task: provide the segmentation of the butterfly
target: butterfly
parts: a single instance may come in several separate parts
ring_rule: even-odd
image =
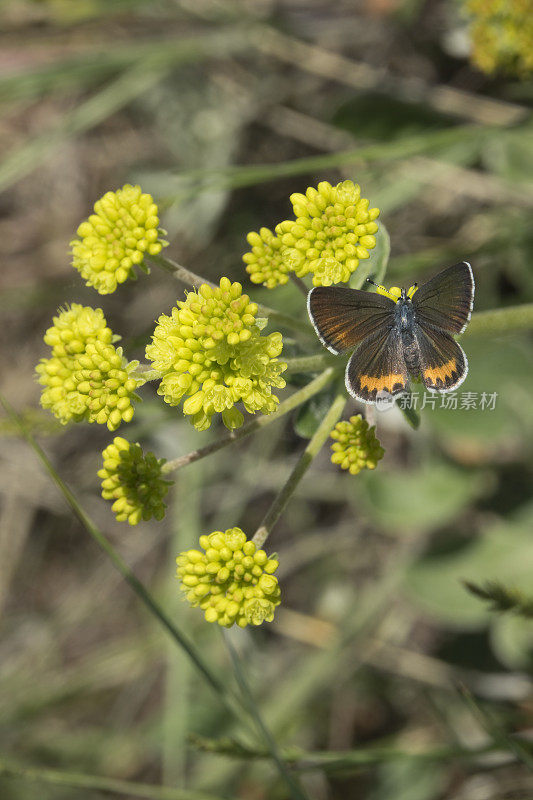
[[[348,393],[362,403],[373,403],[386,393],[395,397],[407,392],[409,376],[420,379],[428,390],[438,392],[448,392],[456,389],[465,380],[468,370],[468,361],[463,350],[453,337],[464,331],[471,317],[475,285],[471,265],[467,262],[461,262],[443,270],[419,287],[416,283],[407,290],[394,287],[388,291],[379,284],[376,293],[334,286],[313,288],[308,294],[308,313],[320,341],[335,355],[355,349],[346,366],[345,381]]]

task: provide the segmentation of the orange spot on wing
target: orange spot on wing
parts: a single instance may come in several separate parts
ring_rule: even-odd
[[[395,374],[391,373],[386,375],[378,376],[361,375],[360,380],[361,388],[364,389],[366,388],[369,392],[385,390],[392,393],[395,385],[399,384],[404,387],[405,383],[403,374]]]
[[[451,377],[456,370],[457,363],[454,357],[447,362],[440,366],[429,368],[424,371],[424,378],[433,384],[436,384],[439,379],[445,384],[446,379]]]

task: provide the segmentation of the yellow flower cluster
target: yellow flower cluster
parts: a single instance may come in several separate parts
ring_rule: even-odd
[[[102,480],[102,495],[105,499],[114,501],[112,508],[118,521],[126,521],[131,525],[136,525],[142,520],[149,520],[152,516],[159,520],[164,518],[166,505],[163,501],[172,482],[163,478],[162,469],[165,459],[158,459],[149,451],[145,456],[139,443],[132,444],[122,437],[115,437],[113,441],[103,452],[103,468],[98,471],[98,475]]]
[[[383,457],[384,451],[375,434],[375,426],[369,427],[368,423],[359,415],[350,417],[349,421],[340,421],[330,433],[331,438],[335,440],[331,448],[333,452],[331,459],[332,463],[340,465],[342,469],[347,470],[354,475],[358,473],[363,469],[375,469],[379,460]]]
[[[531,0],[468,0],[466,8],[471,18],[472,59],[479,69],[489,74],[500,71],[522,77],[529,75],[533,70],[533,5]]]
[[[376,243],[378,208],[369,208],[369,201],[361,197],[360,187],[348,179],[334,186],[326,181],[319,183],[317,188],[308,188],[305,194],[295,193],[290,198],[296,219],[280,222],[275,229],[275,237],[267,228],[262,228],[259,233],[250,233],[247,238],[253,249],[242,257],[252,281],[272,288],[279,284],[286,283],[288,273],[293,270],[299,278],[311,273],[314,286],[326,286],[348,281],[351,275],[357,268],[361,259],[367,259]]]
[[[69,308],[61,310],[44,336],[44,342],[52,347],[51,357],[42,359],[36,367],[39,383],[44,386],[41,396],[41,405],[50,411],[64,424],[72,420],[78,422],[84,420],[104,424],[113,432],[122,422],[131,422],[134,412],[135,389],[143,383],[142,379],[133,377],[131,373],[138,366],[138,362],[127,362],[120,349],[112,343],[118,339],[107,326],[102,310],[74,304]]]
[[[259,232],[250,232],[246,237],[252,249],[243,256],[250,279],[254,284],[262,284],[269,289],[288,283],[290,270],[288,262],[284,260],[281,240],[268,228],[262,227]]]
[[[227,278],[221,278],[219,288],[204,284],[195,292],[191,292],[173,308],[170,315],[161,315],[152,337],[152,343],[146,347],[146,356],[163,376],[158,391],[169,405],[178,405],[184,397],[183,410],[198,430],[205,430],[210,426],[214,413],[221,413],[224,424],[231,429],[239,427],[245,418],[234,404],[241,402],[247,412],[269,414],[275,411],[279,399],[272,393],[272,387],[282,388],[286,384],[281,375],[287,364],[277,361],[282,349],[282,336],[278,333],[262,336],[256,324],[257,305],[251,302],[239,283],[233,283]]]
[[[188,602],[194,607],[199,606],[204,610],[205,618],[208,622],[215,622],[222,626],[230,627],[234,624],[244,628],[247,624],[258,625],[265,621],[273,621],[275,608],[280,602],[280,591],[277,579],[273,574],[278,567],[278,560],[268,557],[264,550],[257,550],[253,542],[249,540],[240,528],[236,527],[223,532],[219,531],[200,537],[199,544],[204,551],[191,549],[180,554],[177,559],[177,574]]]
[[[157,255],[166,244],[160,237],[158,209],[151,196],[142,192],[140,186],[127,185],[115,192],[108,192],[94,204],[94,213],[77,228],[78,238],[71,242],[73,261],[73,265],[85,280],[87,285],[94,287],[101,294],[113,293],[119,284],[135,277],[134,266],[138,266],[148,271],[143,262],[145,255]]]

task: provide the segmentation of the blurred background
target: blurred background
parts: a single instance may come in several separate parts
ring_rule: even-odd
[[[61,426],[40,407],[34,365],[48,352],[41,338],[57,308],[71,301],[100,307],[131,358],[141,357],[154,320],[182,295],[183,287],[158,270],[102,299],[70,267],[69,242],[102,193],[136,181],[157,200],[170,245],[166,254],[213,281],[224,275],[243,282],[255,299],[292,314],[305,314],[301,297],[292,284],[271,291],[251,286],[242,264],[247,231],[273,226],[290,213],[289,195],[325,180],[355,179],[387,225],[393,247],[385,284],[409,285],[460,259],[471,261],[477,280],[476,311],[533,301],[532,7],[527,1],[329,0],[4,0],[0,5],[0,235],[2,243],[0,363],[2,391],[28,424],[84,506],[135,571],[191,636],[223,679],[231,680],[231,667],[219,633],[180,600],[174,565],[176,553],[193,545],[200,534],[239,525],[251,536],[305,444],[319,401],[293,418],[179,472],[164,522],[129,527],[115,521],[95,475],[110,434],[99,426]],[[533,624],[513,614],[494,615],[461,581],[499,580],[531,592],[533,568],[533,360],[530,334],[466,339],[471,372],[462,390],[497,394],[495,409],[423,409],[421,429],[413,432],[396,410],[378,415],[378,434],[387,452],[377,471],[350,477],[330,464],[328,446],[314,463],[268,543],[279,555],[283,599],[274,623],[235,634],[255,696],[281,747],[293,756],[310,796],[319,800],[525,800],[533,798],[532,771],[511,745],[532,735]],[[224,709],[81,527],[8,418],[0,418],[0,796],[8,800],[164,796],[116,786],[113,795],[82,785],[6,777],[3,764],[184,788],[209,796],[262,800],[288,797],[270,760],[237,751]],[[148,387],[125,435],[169,459],[218,437],[220,428],[200,435]]]

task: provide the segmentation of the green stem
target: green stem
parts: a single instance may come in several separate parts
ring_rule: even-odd
[[[242,439],[258,430],[271,424],[297,407],[319,392],[332,380],[334,373],[333,368],[327,368],[317,377],[301,389],[295,392],[280,404],[275,412],[269,415],[263,415],[237,430],[230,433],[218,440],[198,449],[164,464],[162,471],[166,475],[215,452]]]
[[[310,290],[307,286],[305,282],[293,272],[290,272],[290,278],[292,282],[304,296],[307,299]]]
[[[281,515],[292,495],[314,459],[325,443],[330,433],[342,414],[347,400],[344,394],[338,394],[292,471],[287,481],[278,494],[262,521],[252,540],[258,549],[262,547],[269,535],[273,527]]]
[[[207,284],[213,288],[218,288],[217,285],[182,266],[168,257],[159,254],[155,255],[146,256],[146,260],[150,261],[179,280],[186,284],[197,288],[203,284]],[[311,336],[313,332],[311,327],[307,320],[302,321],[292,316],[284,314],[264,305],[258,304],[258,316],[268,317],[271,321],[295,331]]]
[[[478,704],[470,690],[464,684],[458,687],[460,693],[469,707],[473,715],[491,738],[493,742],[502,748],[510,751],[529,768],[533,772],[533,754],[528,751],[527,747],[523,747],[520,741],[510,735],[491,714]]]
[[[406,158],[429,152],[444,150],[456,143],[477,142],[481,143],[498,132],[496,127],[487,132],[484,127],[475,125],[465,125],[432,132],[403,137],[391,142],[378,143],[346,150],[294,159],[290,161],[266,164],[235,165],[217,170],[201,168],[180,172],[176,177],[182,192],[184,180],[198,191],[246,187],[277,180],[286,177],[319,173],[336,167],[366,164],[371,161]],[[165,200],[172,200],[178,192],[166,191],[162,193]],[[522,128],[528,129],[525,123]]]
[[[128,566],[105,536],[96,526],[81,506],[75,496],[59,475],[45,453],[35,440],[22,421],[4,398],[0,394],[0,402],[8,415],[17,426],[44,466],[76,516],[88,532],[106,554],[119,572],[151,613],[162,625],[189,657],[206,681],[217,694],[227,710],[249,725],[250,721],[239,700],[221,681],[186,634],[177,627]]]
[[[149,382],[157,380],[161,380],[162,374],[160,371],[152,369],[149,365],[141,364],[131,373],[131,377],[136,378],[140,378],[146,382]]]
[[[217,288],[216,284],[205,278],[194,273],[168,257],[159,254],[157,255],[146,255],[146,260],[150,261],[180,281],[195,288],[199,288],[201,285],[206,284],[213,288]]]
[[[514,306],[474,313],[463,336],[506,333],[532,329],[533,327],[533,303]]]
[[[79,773],[32,767],[21,766],[10,764],[0,760],[0,778],[14,778],[61,786],[120,794],[125,796],[145,798],[149,800],[224,800],[221,796],[199,791],[188,790],[166,786],[159,786]]]
[[[274,737],[266,725],[255,701],[247,680],[238,654],[232,643],[228,634],[223,631],[223,637],[231,658],[236,678],[242,695],[255,722],[259,732],[266,744],[270,756],[275,763],[282,778],[288,787],[291,797],[295,800],[309,800],[308,796],[303,790],[297,778],[291,774]]]
[[[444,744],[421,750],[410,751],[389,746],[377,746],[345,751],[304,751],[298,748],[282,748],[281,757],[295,769],[301,771],[320,769],[326,772],[349,771],[395,761],[439,762],[452,759],[473,760],[492,752],[503,752],[502,744],[491,741],[478,747],[470,748]],[[259,749],[244,748],[228,740],[217,740],[193,736],[190,742],[200,750],[245,760],[266,759],[272,757],[266,749]]]
[[[327,367],[340,366],[340,362],[339,357],[327,352],[323,352],[315,355],[290,358],[286,360],[287,366],[286,374],[307,373],[317,372]]]

